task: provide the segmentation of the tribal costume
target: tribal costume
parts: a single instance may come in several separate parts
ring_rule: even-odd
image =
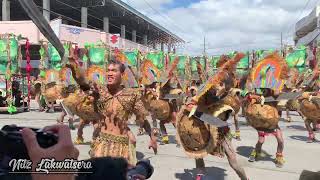
[[[319,91],[320,85],[320,73],[319,66],[316,66],[313,70],[313,72],[310,68],[305,74],[301,84],[303,92],[303,94],[298,98],[299,106],[299,110],[303,116],[305,123],[305,125],[309,135],[308,141],[306,142],[311,143],[316,141],[315,135],[313,131],[318,129],[320,122],[320,95]],[[312,123],[313,127],[312,129],[311,125]]]
[[[265,140],[265,136],[272,135],[276,137],[278,144],[275,162],[277,167],[282,167],[285,162],[283,156],[284,142],[281,131],[278,124],[281,116],[281,110],[277,109],[278,101],[265,101],[266,98],[271,97],[275,98],[277,96],[276,92],[280,92],[283,88],[284,83],[288,76],[288,68],[286,63],[284,59],[277,54],[275,53],[266,57],[262,60],[251,70],[250,77],[247,85],[253,89],[257,92],[248,92],[243,94],[245,97],[245,102],[244,113],[248,123],[250,125],[257,130],[258,136],[258,141],[255,148],[252,152],[248,160],[251,162],[257,161],[260,156],[262,146]]]
[[[207,80],[204,86],[200,87],[196,96],[192,97],[180,110],[177,116],[177,132],[181,145],[188,156],[196,160],[196,167],[199,171],[196,179],[202,179],[205,166],[203,158],[210,154],[213,155],[222,157],[226,154],[230,165],[237,173],[241,180],[247,180],[247,177],[242,167],[238,164],[235,151],[231,142],[232,136],[230,132],[230,129],[225,122],[234,111],[230,105],[225,104],[224,98],[228,95],[232,86],[229,81],[233,78],[229,74],[233,71],[236,65],[244,56],[243,54],[237,54],[233,59],[225,63],[214,76]],[[209,123],[193,114],[200,114],[204,113],[208,116],[212,116],[220,119],[222,121],[216,120],[225,125],[216,125]]]
[[[136,161],[135,140],[128,126],[128,120],[131,115],[135,113],[137,124],[145,128],[151,138],[151,141],[149,147],[153,149],[155,153],[157,149],[156,144],[156,139],[152,136],[150,124],[145,119],[147,113],[141,100],[140,92],[136,89],[123,88],[121,80],[125,67],[125,66],[117,61],[110,61],[108,67],[108,83],[107,87],[95,83],[91,85],[87,83],[85,78],[81,73],[79,68],[72,58],[70,58],[70,63],[66,66],[71,69],[73,77],[79,85],[80,89],[84,91],[85,95],[77,99],[74,103],[77,110],[77,115],[81,118],[92,122],[98,120],[101,128],[100,135],[96,138],[92,144],[90,152],[91,157],[103,157],[107,156],[116,157],[122,157],[128,160],[131,165],[135,165]]]
[[[124,89],[118,93],[114,95],[110,94],[107,89],[103,89],[104,93],[102,93],[102,89],[100,89],[100,97],[97,101],[97,108],[99,113],[105,117],[105,122],[102,122],[102,128],[101,132],[99,136],[94,142],[91,151],[91,157],[104,157],[108,156],[115,157],[122,157],[127,159],[130,164],[135,164],[136,162],[135,151],[134,146],[130,143],[128,135],[128,118],[133,112],[139,120],[144,119],[146,115],[146,111],[136,90],[130,89]],[[120,135],[106,133],[105,130],[112,128],[106,126],[107,121],[114,123],[114,127],[118,127],[119,129]]]
[[[163,76],[162,83],[159,83],[161,76],[160,72],[157,68],[151,61],[147,60],[144,61],[141,67],[141,72],[142,76],[140,80],[140,85],[141,84],[144,90],[142,94],[142,100],[146,108],[150,112],[153,122],[154,134],[157,134],[158,130],[156,127],[157,123],[156,120],[158,119],[160,122],[160,127],[162,138],[161,144],[169,144],[169,138],[165,126],[166,123],[172,123],[174,127],[175,125],[176,114],[178,110],[177,104],[177,100],[173,98],[174,99],[166,99],[165,96],[169,94],[175,94],[177,95],[183,91],[177,86],[172,88],[174,77],[173,73],[176,68],[179,58],[176,58],[172,64],[170,68]]]

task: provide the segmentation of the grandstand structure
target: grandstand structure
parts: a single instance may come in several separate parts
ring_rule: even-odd
[[[174,51],[176,45],[183,44],[184,40],[149,18],[120,0],[34,0],[38,7],[43,13],[44,16],[49,22],[58,18],[62,20],[60,24],[68,25],[69,29],[72,28],[71,32],[80,32],[79,38],[81,39],[81,33],[88,31],[99,31],[107,35],[103,36],[104,39],[110,34],[119,34],[121,38],[118,38],[122,41],[126,41],[125,45],[121,46],[121,48],[128,49],[132,48],[145,49],[156,49],[170,52]],[[2,5],[0,16],[1,14],[0,31],[10,31],[10,30],[23,32],[23,22],[25,22],[27,27],[30,19],[21,7],[18,0],[2,0],[1,7]],[[4,28],[10,24],[10,28]],[[65,41],[69,39],[61,39]]]
[[[296,46],[303,45],[315,45],[318,40],[320,39],[319,34],[320,36],[320,6],[316,6],[312,11],[312,12],[298,21],[295,26],[295,32],[294,39]]]
[[[91,43],[102,42],[107,45],[127,51],[137,49],[143,52],[148,52],[156,50],[161,50],[167,52],[175,52],[175,47],[184,44],[184,40],[130,6],[120,0],[33,0],[45,18],[49,21],[52,28],[58,37],[63,42],[70,42],[78,44],[80,48],[84,47],[86,43]],[[1,0],[0,17],[0,30],[1,34],[10,33],[17,35],[21,35],[28,38],[31,43],[31,62],[33,69],[32,75],[39,74],[39,64],[40,54],[39,56],[40,43],[47,40],[41,33],[21,7],[18,0]],[[22,72],[24,72],[26,63],[21,64]]]

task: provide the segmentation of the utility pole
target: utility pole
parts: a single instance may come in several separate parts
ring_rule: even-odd
[[[205,57],[206,53],[206,39],[204,35],[204,42],[203,46],[204,44],[203,54]]]
[[[280,49],[281,51],[281,55],[284,56],[283,45],[283,35],[281,31],[281,40],[280,45],[281,45]]]
[[[204,35],[204,45],[203,54],[205,65],[205,69],[204,67],[205,71],[205,75],[206,79],[208,78],[207,71],[208,70],[207,67],[208,69],[207,64],[206,49],[206,38]]]

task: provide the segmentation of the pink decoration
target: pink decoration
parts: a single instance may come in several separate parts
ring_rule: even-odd
[[[30,48],[30,44],[29,39],[27,39],[25,48],[26,52],[26,58],[27,62],[26,69],[27,74],[28,88],[28,109],[30,109],[31,93],[31,82],[30,73],[32,69],[32,67],[30,63],[31,62],[30,58],[30,54],[29,50]]]

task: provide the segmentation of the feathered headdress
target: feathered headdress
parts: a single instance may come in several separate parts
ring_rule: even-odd
[[[115,55],[116,60],[127,66],[129,65],[127,58],[125,54],[118,50],[119,51],[115,51],[114,53],[114,57]]]
[[[231,59],[226,55],[222,55],[221,57],[220,55],[220,58],[216,65],[217,68],[219,68],[223,66],[226,62],[229,62],[227,61]]]
[[[183,89],[185,93],[186,92],[188,87],[191,85],[192,77],[190,62],[190,60],[189,56],[188,56],[185,62],[185,74],[184,85]]]
[[[146,85],[152,84],[154,82],[158,82],[160,80],[160,76],[161,76],[160,72],[156,66],[151,62],[153,61],[148,60],[144,60],[141,66],[141,82],[139,83]]]
[[[199,78],[201,81],[201,83],[207,82],[206,81],[205,73],[200,62],[199,61],[195,61],[197,62],[197,70],[199,77]]]
[[[297,82],[298,84],[299,75],[299,71],[295,68],[291,68],[289,71],[289,77],[286,84],[288,88],[296,88]]]
[[[169,80],[172,76],[173,78],[174,72],[176,69],[179,62],[179,57],[176,57],[173,62],[172,62],[168,72],[168,78]]]
[[[66,67],[62,68],[62,69],[59,74],[60,81],[64,83],[65,83],[66,86],[74,84],[76,84],[76,83],[73,77],[72,78],[72,73],[70,69]]]
[[[168,71],[165,71],[164,74],[160,75],[166,79],[162,79],[161,81],[162,81],[161,89],[162,88],[168,84],[169,80],[175,76],[175,71],[179,62],[179,57],[176,57],[168,69]]]
[[[45,83],[48,83],[55,82],[59,81],[59,72],[57,70],[49,69],[50,70],[46,70],[45,73],[46,74],[45,77]]]
[[[199,102],[204,95],[210,90],[219,86],[228,78],[228,73],[231,73],[235,68],[235,67],[240,60],[246,55],[242,53],[238,53],[233,59],[226,62],[218,71],[214,76],[209,79],[203,87],[204,88],[199,89],[198,93],[193,99],[194,101]]]
[[[281,91],[288,76],[289,69],[287,65],[285,60],[281,57],[279,56],[277,52],[274,52],[274,53],[267,56],[262,60],[257,63],[250,73],[250,77],[248,78],[248,82],[252,84],[254,88],[269,88],[274,90]]]
[[[137,75],[134,71],[130,65],[128,60],[125,54],[122,52],[118,50],[114,52],[114,55],[117,61],[118,61],[125,65],[126,69],[123,76],[123,80],[126,87],[137,87],[138,85],[139,79]]]
[[[102,85],[105,84],[107,75],[106,71],[102,68],[98,66],[94,65],[91,66],[91,67],[87,69],[87,77],[89,81],[97,83]]]

